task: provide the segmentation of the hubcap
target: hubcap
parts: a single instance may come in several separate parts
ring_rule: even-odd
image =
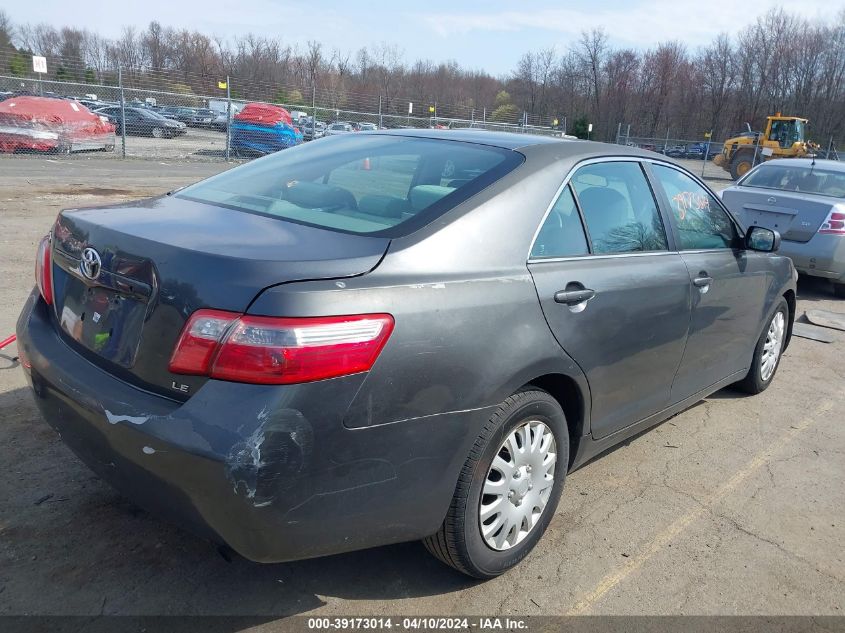
[[[785,318],[783,312],[778,311],[772,320],[768,329],[761,359],[761,377],[764,382],[769,380],[773,374],[780,356],[785,328]]]
[[[534,420],[523,423],[513,430],[500,446],[489,470],[483,487],[479,509],[479,516],[482,535],[487,545],[497,551],[507,550],[522,541],[532,530],[545,509],[554,484],[554,473],[557,456],[555,439],[550,429],[541,421]]]

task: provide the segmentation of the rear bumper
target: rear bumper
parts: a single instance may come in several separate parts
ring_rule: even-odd
[[[845,282],[845,237],[836,235],[816,234],[806,243],[783,240],[778,253],[791,258],[795,267],[800,274],[827,278],[839,282]]]
[[[343,416],[363,379],[361,375],[306,384],[280,387],[209,381],[183,405],[140,390],[103,371],[69,348],[57,333],[44,302],[33,292],[17,324],[20,354],[40,412],[73,451],[97,474],[139,504],[215,541],[225,543],[245,557],[262,563],[299,559],[421,538],[436,531],[448,508],[460,470],[482,423],[490,415],[487,409],[441,415],[354,430],[343,426]]]

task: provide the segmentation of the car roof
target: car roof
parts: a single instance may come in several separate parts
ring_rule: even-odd
[[[419,129],[401,129],[367,132],[367,134],[377,134],[458,141],[492,146],[504,149],[517,150],[525,154],[553,154],[561,158],[600,156],[634,156],[648,158],[658,158],[667,162],[675,162],[658,153],[627,146],[591,141],[537,135],[528,133],[495,132],[476,128],[460,128],[451,130]]]
[[[789,158],[779,159],[762,163],[763,166],[774,165],[800,167],[809,167],[813,166],[834,171],[845,172],[845,163],[836,160],[820,159],[813,160],[813,158]]]

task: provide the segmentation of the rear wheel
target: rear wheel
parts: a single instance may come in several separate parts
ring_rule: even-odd
[[[565,478],[569,453],[569,440],[565,416],[558,402],[544,390],[526,390],[506,399],[487,423],[475,443],[462,470],[450,508],[439,532],[423,541],[429,552],[446,564],[467,575],[483,579],[495,577],[519,563],[534,547],[545,531],[555,512]]]
[[[845,298],[845,283],[833,283],[833,289],[834,295],[839,298]]]
[[[737,151],[731,159],[730,168],[731,177],[736,180],[748,173],[754,165],[754,154],[750,151],[747,150],[743,151]]]
[[[737,384],[740,389],[752,394],[756,394],[765,390],[771,382],[776,372],[786,341],[788,329],[789,310],[786,301],[782,298],[779,305],[757,343],[751,366],[745,378]]]

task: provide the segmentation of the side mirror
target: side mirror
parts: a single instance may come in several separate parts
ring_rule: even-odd
[[[779,249],[781,241],[781,236],[777,231],[759,226],[752,226],[747,231],[745,238],[746,248],[756,251],[765,252],[775,252]]]

